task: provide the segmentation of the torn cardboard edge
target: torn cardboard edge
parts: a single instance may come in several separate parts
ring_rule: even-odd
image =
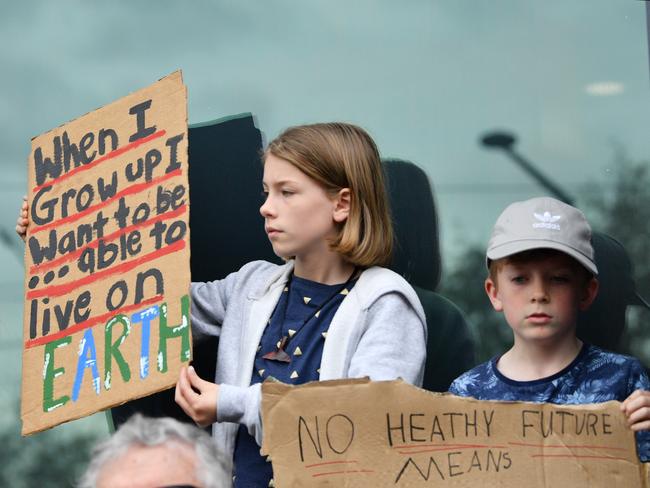
[[[446,394],[429,392],[400,381],[373,382],[366,379],[315,382],[299,386],[268,382],[262,385],[262,412],[264,437],[261,454],[272,456],[275,483],[277,487],[351,485],[374,486],[466,486],[483,485],[548,487],[555,486],[647,486],[648,466],[638,461],[634,433],[630,430],[617,402],[583,405],[559,405],[518,402],[483,401]]]

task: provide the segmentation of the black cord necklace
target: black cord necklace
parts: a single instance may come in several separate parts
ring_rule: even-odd
[[[291,356],[285,351],[291,340],[298,332],[302,330],[307,323],[316,316],[310,313],[297,330],[297,332],[292,335],[286,334],[282,336],[276,344],[276,348],[273,350],[264,354],[261,358],[275,361],[289,363],[291,362]],[[335,289],[333,293],[320,305],[319,310],[322,310],[328,304],[352,282],[357,277],[357,268],[356,266],[347,281]],[[291,283],[294,274],[292,274],[287,284],[287,297],[283,304],[282,315],[283,320],[286,320],[286,314],[288,306]]]

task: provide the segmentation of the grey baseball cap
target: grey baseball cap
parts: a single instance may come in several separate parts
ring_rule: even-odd
[[[494,227],[487,249],[487,261],[504,258],[520,252],[536,249],[553,249],[564,253],[575,259],[594,275],[599,274],[594,261],[594,253],[591,241],[591,228],[584,215],[580,210],[556,199],[548,197],[541,197],[511,204],[499,216]]]

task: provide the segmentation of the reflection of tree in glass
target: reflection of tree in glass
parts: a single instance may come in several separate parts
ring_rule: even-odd
[[[97,440],[95,434],[87,433],[70,434],[63,436],[60,431],[54,429],[27,437],[21,437],[18,423],[13,423],[0,432],[0,457],[3,461],[0,466],[0,486],[16,488],[30,488],[37,487],[48,488],[76,486],[76,482],[88,463],[90,450]]]
[[[632,163],[619,153],[615,159],[612,182],[606,189],[602,186],[591,184],[576,204],[585,211],[594,229],[610,235],[622,243],[628,252],[633,264],[637,291],[646,299],[650,299],[650,262],[648,251],[650,240],[650,166],[646,163]],[[486,275],[484,249],[478,245],[467,248],[455,266],[442,281],[440,292],[453,301],[466,313],[474,334],[477,360],[482,362],[505,351],[512,343],[512,335],[501,314],[494,312],[485,294],[483,285]],[[650,362],[650,311],[637,306],[628,307],[626,330],[618,348],[612,344],[611,349],[636,356],[648,366]]]
[[[588,215],[596,228],[614,237],[624,245],[629,254],[634,270],[636,289],[646,300],[650,299],[650,262],[648,248],[650,241],[650,165],[644,162],[632,163],[623,152],[615,156],[614,170],[612,176],[612,186],[606,191],[602,188],[591,188],[586,198],[587,210],[594,209],[593,215]],[[645,363],[646,367],[650,366],[650,311],[638,306],[628,307],[626,329],[618,350],[638,357]]]
[[[494,311],[484,290],[484,283],[487,273],[485,265],[485,250],[476,246],[468,248],[458,260],[456,265],[442,281],[440,293],[455,302],[466,315],[474,336],[476,357],[477,362],[483,362],[495,355],[504,352],[512,343],[512,333],[501,315]]]

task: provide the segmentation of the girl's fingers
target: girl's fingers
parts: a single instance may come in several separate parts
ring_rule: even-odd
[[[187,373],[187,377],[189,382],[191,386],[195,388],[201,392],[204,388],[203,387],[210,383],[200,378],[193,367],[194,366],[190,366],[186,369]]]
[[[23,223],[19,218],[17,221],[17,226],[16,224],[15,230],[19,237],[24,241],[26,241],[27,226],[28,225]]]
[[[193,405],[198,395],[192,388],[187,376],[187,368],[183,368],[181,371],[181,375],[179,378],[179,385],[181,394],[185,400],[189,405]]]
[[[187,414],[194,419],[196,419],[196,412],[192,405],[195,405],[195,397],[198,396],[191,387],[187,378],[187,368],[182,368],[176,388],[175,395],[176,401]]]
[[[28,213],[28,208],[27,197],[23,196],[21,207],[16,223],[15,231],[24,242],[26,238],[27,228],[29,224]]]
[[[191,417],[193,417],[193,415],[188,403],[182,395],[179,383],[177,381],[175,392],[175,401],[182,409],[185,413]]]
[[[182,408],[184,412],[196,422],[199,426],[206,426],[212,424],[216,419],[216,411],[213,413],[210,406],[206,404],[200,393],[194,392],[193,386],[198,389],[201,386],[211,385],[210,383],[200,379],[192,368],[182,368],[175,390],[175,402]],[[198,384],[192,384],[194,380]]]

